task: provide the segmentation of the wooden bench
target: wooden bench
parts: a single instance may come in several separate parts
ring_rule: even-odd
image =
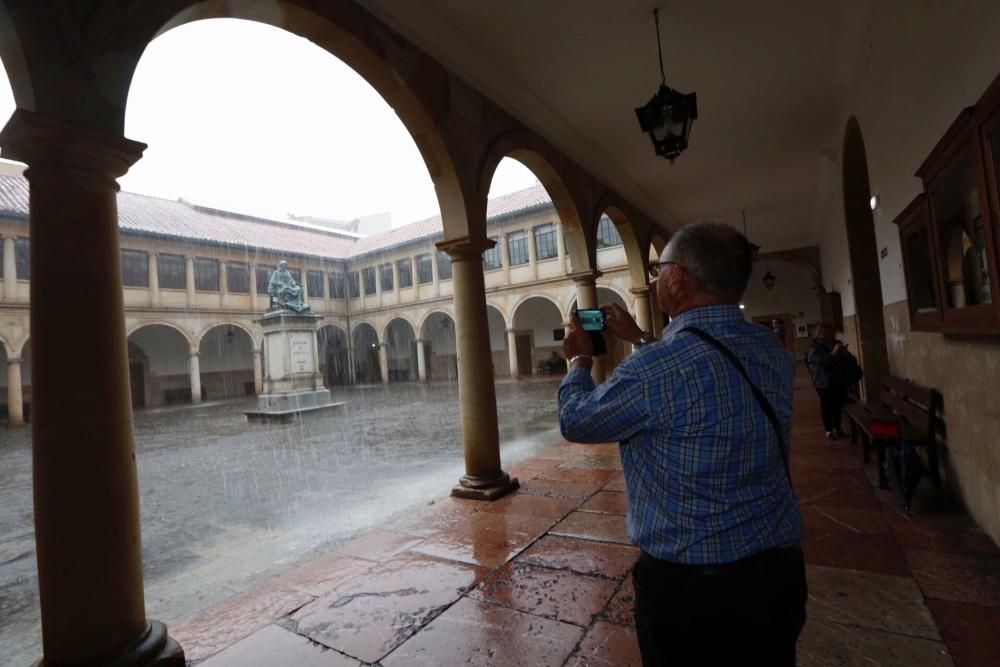
[[[856,444],[860,436],[862,442],[864,463],[870,462],[872,448],[877,452],[879,487],[885,489],[890,487],[885,468],[887,449],[905,444],[924,452],[929,475],[937,488],[941,489],[941,484],[937,452],[938,439],[944,435],[944,426],[942,418],[942,395],[937,391],[891,375],[884,375],[880,381],[881,390],[878,399],[848,405],[844,410],[850,422],[851,443]],[[904,502],[908,505],[910,499],[904,498]]]

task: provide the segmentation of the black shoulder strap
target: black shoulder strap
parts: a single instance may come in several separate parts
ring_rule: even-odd
[[[743,364],[731,350],[715,338],[703,330],[698,328],[689,326],[684,328],[681,332],[687,331],[696,335],[722,352],[737,369],[746,381],[758,402],[773,426],[777,439],[777,444],[790,486],[792,485],[789,466],[784,447],[784,438],[778,417],[766,397],[751,380]]]

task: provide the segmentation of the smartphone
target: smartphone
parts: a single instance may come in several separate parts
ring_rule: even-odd
[[[583,330],[593,332],[598,332],[605,329],[605,315],[603,310],[599,309],[579,309],[576,313]]]

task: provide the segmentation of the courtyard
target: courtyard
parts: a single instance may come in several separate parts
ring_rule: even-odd
[[[395,384],[333,388],[333,400],[346,402],[342,411],[289,424],[247,424],[243,412],[256,404],[252,400],[137,411],[134,420],[141,512],[146,613],[170,625],[240,593],[357,534],[442,498],[464,472],[458,410],[458,385],[453,383]],[[0,644],[3,648],[2,664],[27,665],[41,656],[41,647],[31,490],[31,430],[27,427],[0,429]],[[559,440],[554,411],[558,380],[497,383],[497,406],[504,465],[513,465]]]

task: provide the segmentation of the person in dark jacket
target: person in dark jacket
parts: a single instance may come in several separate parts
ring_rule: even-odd
[[[835,331],[832,325],[824,323],[817,326],[814,339],[806,355],[806,361],[813,384],[820,398],[822,419],[827,438],[833,440],[843,436],[841,429],[841,412],[847,401],[847,392],[850,387],[857,383],[861,376],[861,369],[856,359],[848,350],[846,344],[835,338]]]

